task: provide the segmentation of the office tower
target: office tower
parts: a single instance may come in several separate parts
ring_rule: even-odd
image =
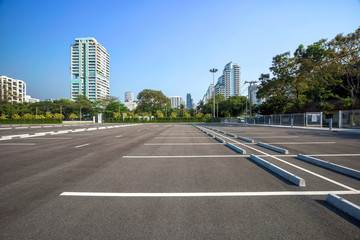
[[[126,92],[125,93],[125,102],[133,102],[134,100],[134,93],[130,91]]]
[[[77,95],[85,95],[92,101],[99,99],[105,99],[109,98],[109,55],[104,47],[97,42],[96,39],[90,37],[88,38],[75,38],[75,44],[71,46],[71,99],[75,99]]]
[[[0,76],[0,99],[5,100],[11,102],[15,102],[22,103],[26,101],[25,96],[26,98],[26,84],[24,81],[20,80],[13,79],[6,76]]]
[[[191,94],[189,93],[187,93],[186,104],[186,108],[189,109],[193,109],[193,99],[191,98]]]
[[[240,67],[235,63],[231,62],[227,64],[226,64],[224,68],[222,76],[219,77],[217,82],[215,86],[215,94],[220,94],[224,95],[227,100],[230,96],[240,96]]]
[[[170,96],[169,99],[170,99],[172,108],[180,108],[180,105],[183,104],[184,104],[183,97],[179,96]]]

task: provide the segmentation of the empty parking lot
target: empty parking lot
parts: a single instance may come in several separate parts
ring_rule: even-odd
[[[360,171],[360,134],[353,133],[217,124],[146,124],[130,125],[105,124],[95,125],[0,126],[0,159],[1,163],[0,178],[0,239],[183,239],[257,239],[261,238],[280,239],[360,239],[359,221],[325,201],[329,193],[336,194],[360,206],[359,179],[296,158],[301,154]],[[299,186],[251,159],[252,154],[304,180],[306,186]],[[208,135],[215,136],[244,150],[244,154],[238,153]],[[287,155],[259,146],[259,142],[287,150]],[[239,136],[253,141],[243,141]]]

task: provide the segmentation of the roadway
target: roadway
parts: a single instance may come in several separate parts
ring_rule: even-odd
[[[63,125],[0,126],[0,239],[245,239],[360,239],[360,222],[325,201],[327,193],[336,193],[360,206],[360,185],[358,179],[334,172],[297,159],[297,153],[313,155],[320,159],[360,170],[360,134],[292,129],[238,126],[222,124],[203,124],[198,126],[247,151],[244,155],[235,152],[189,124],[107,124],[63,126]],[[249,158],[249,154],[255,154],[284,169],[305,179],[306,187],[299,187],[259,165]],[[288,150],[290,154],[284,155],[256,145],[259,140]],[[256,143],[249,143],[204,127],[209,127],[253,139]],[[34,135],[46,131],[45,135]],[[3,136],[13,136],[10,140]]]

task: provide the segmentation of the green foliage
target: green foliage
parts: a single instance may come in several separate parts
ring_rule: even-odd
[[[257,95],[258,98],[265,98],[266,102],[261,105],[259,109],[262,114],[270,114],[283,113],[288,110],[301,110],[305,103],[309,102],[313,102],[317,103],[318,108],[324,111],[330,111],[333,107],[328,101],[335,99],[342,99],[345,106],[352,107],[354,103],[360,99],[360,27],[355,32],[344,36],[340,34],[330,41],[322,39],[306,47],[300,45],[295,51],[292,57],[289,52],[282,54],[276,55],[273,59],[272,65],[270,69],[271,74],[261,74],[259,79],[261,83]]]
[[[137,98],[139,102],[138,106],[137,107],[137,111],[138,113],[147,112],[154,113],[158,110],[161,110],[165,108],[166,105],[169,109],[170,104],[170,100],[160,91],[148,89],[145,89],[138,94]]]
[[[69,116],[70,119],[73,120],[79,117],[74,113],[71,113]]]
[[[20,119],[21,117],[17,114],[13,114],[11,117],[11,118],[17,120],[15,119]]]

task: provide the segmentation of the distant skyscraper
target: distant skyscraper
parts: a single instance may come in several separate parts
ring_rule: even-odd
[[[75,99],[77,95],[86,95],[92,102],[96,99],[104,99],[109,98],[109,55],[104,47],[97,42],[96,39],[90,37],[88,38],[75,38],[75,44],[71,46],[71,99]]]
[[[235,63],[231,62],[227,64],[226,64],[224,68],[222,76],[219,77],[217,82],[215,86],[215,94],[220,94],[224,95],[226,99],[230,97],[231,96],[240,96],[240,67]]]
[[[170,96],[169,99],[170,99],[172,108],[180,108],[180,105],[184,103],[183,98],[184,97],[178,96]]]
[[[134,93],[130,91],[126,92],[125,93],[125,102],[133,102],[134,100]]]
[[[187,95],[186,101],[186,105],[187,109],[193,109],[193,98],[192,100],[191,95],[189,92]]]

